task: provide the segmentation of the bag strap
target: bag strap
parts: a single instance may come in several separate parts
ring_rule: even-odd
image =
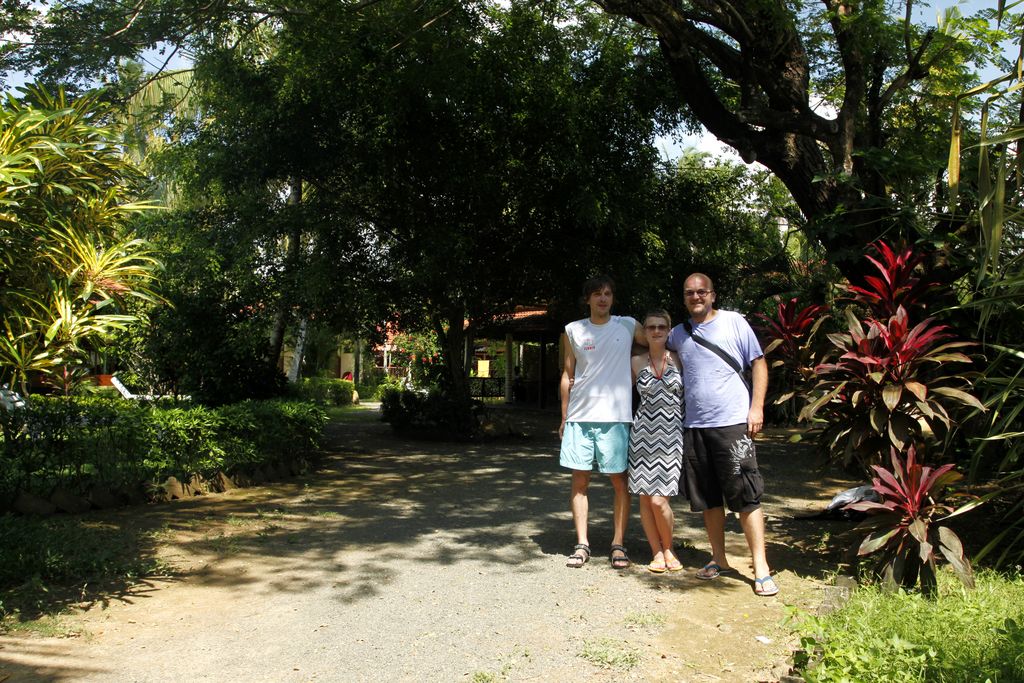
[[[751,385],[744,374],[741,366],[730,354],[712,342],[701,336],[695,335],[690,322],[688,320],[683,322],[683,327],[692,340],[696,343],[708,349],[717,355],[736,372],[746,389],[749,395],[752,395]]]

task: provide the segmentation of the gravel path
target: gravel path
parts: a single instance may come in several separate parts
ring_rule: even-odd
[[[768,482],[769,553],[784,593],[774,600],[754,597],[739,525],[730,520],[729,545],[742,576],[701,583],[691,573],[707,556],[699,518],[676,504],[684,573],[655,576],[636,566],[624,573],[611,570],[604,554],[610,541],[611,488],[596,476],[591,491],[593,560],[580,571],[563,567],[572,542],[567,474],[556,466],[555,415],[521,411],[508,414],[533,432],[528,438],[485,444],[413,443],[394,436],[367,410],[329,427],[330,452],[319,472],[280,484],[96,516],[109,523],[146,525],[159,530],[160,554],[178,570],[171,579],[154,579],[61,620],[73,637],[0,636],[0,681],[380,681],[565,681],[576,680],[769,681],[784,675],[791,637],[781,624],[787,603],[810,609],[821,602],[826,563],[813,549],[828,528],[790,518],[821,506],[827,494],[844,484],[812,473],[809,453],[770,439],[758,446]],[[634,559],[644,563],[647,552],[635,509],[627,544]]]

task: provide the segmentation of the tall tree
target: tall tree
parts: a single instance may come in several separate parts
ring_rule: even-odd
[[[794,3],[772,0],[595,0],[605,11],[628,17],[654,32],[683,102],[710,132],[739,152],[746,162],[760,161],[783,181],[807,219],[806,229],[848,273],[857,269],[863,247],[881,236],[911,235],[916,226],[895,192],[913,178],[931,188],[944,165],[944,142],[949,128],[934,118],[934,106],[948,110],[970,76],[968,58],[989,55],[981,35],[956,35],[956,22],[945,23],[941,30],[923,28],[914,21],[915,2],[899,3],[903,17],[889,13],[895,2],[824,0],[818,3]],[[1002,34],[987,32],[987,39],[996,43]],[[929,203],[934,211],[942,204],[932,195]],[[939,222],[939,233],[957,226]]]

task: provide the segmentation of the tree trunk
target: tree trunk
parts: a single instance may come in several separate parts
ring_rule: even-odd
[[[269,349],[269,363],[272,369],[276,369],[279,363],[283,347],[285,332],[291,311],[291,297],[289,291],[283,291],[280,295],[278,306],[272,328]],[[286,255],[284,261],[284,280],[288,282],[297,265],[300,253],[300,246],[302,231],[302,226],[297,220],[292,226],[289,234],[286,238]],[[302,179],[293,178],[287,203],[290,206],[299,206],[302,201]]]
[[[305,347],[308,335],[308,318],[304,317],[300,320],[298,333],[295,344],[292,361],[287,377],[290,383],[296,383],[299,379],[304,352]]]
[[[462,436],[472,436],[476,430],[476,425],[472,410],[472,405],[465,361],[467,336],[464,329],[464,314],[461,306],[451,306],[446,310],[443,319],[439,314],[433,317],[435,331],[441,344],[442,358],[445,365],[448,384],[446,392],[451,404],[451,408],[456,414],[452,416]],[[443,327],[447,322],[447,332]]]
[[[354,356],[353,379],[357,385],[361,383],[362,348],[362,339],[357,337],[354,341]]]

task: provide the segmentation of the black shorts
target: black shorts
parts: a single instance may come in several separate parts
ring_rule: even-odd
[[[702,511],[722,506],[724,501],[730,510],[736,512],[749,512],[759,508],[764,487],[762,478],[757,465],[754,443],[747,433],[747,424],[720,427],[684,429],[684,466],[685,488],[693,512]]]

